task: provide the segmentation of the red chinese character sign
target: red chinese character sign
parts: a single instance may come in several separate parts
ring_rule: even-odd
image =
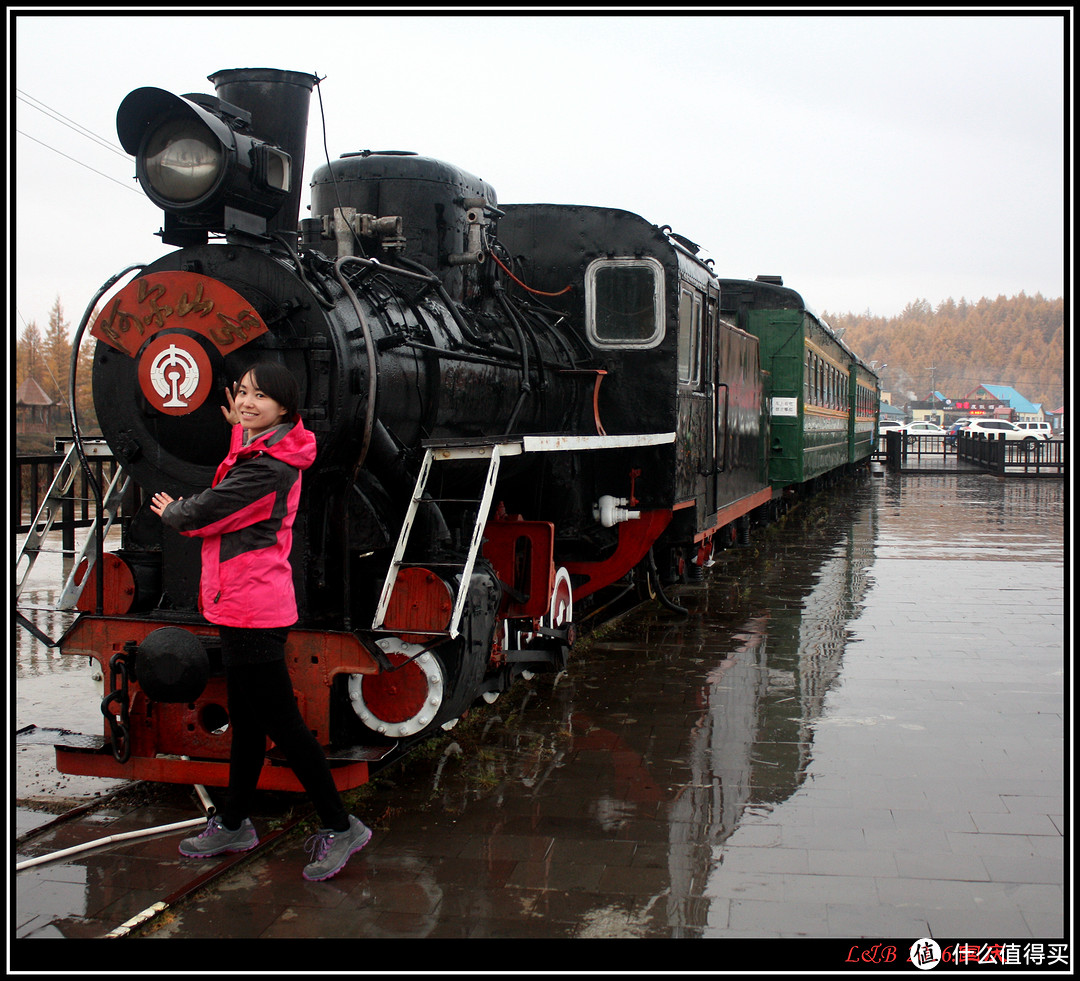
[[[168,271],[139,277],[114,295],[89,331],[95,338],[139,361],[138,376],[142,393],[153,407],[168,415],[185,415],[201,406],[210,392],[213,372],[210,360],[198,337],[208,339],[224,357],[269,330],[248,301],[225,284],[206,276],[190,272]]]

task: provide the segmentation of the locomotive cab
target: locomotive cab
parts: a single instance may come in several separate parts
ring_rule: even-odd
[[[606,376],[598,394],[599,415],[607,432],[676,431],[677,440],[655,451],[655,459],[642,465],[632,493],[642,506],[667,510],[673,518],[655,548],[663,579],[698,578],[714,549],[732,542],[735,526],[744,526],[753,512],[772,498],[762,464],[762,385],[756,339],[720,317],[718,281],[692,242],[637,215],[616,209],[541,204],[505,206],[499,236],[533,283],[551,292],[571,281],[583,287],[550,302],[583,325]]]

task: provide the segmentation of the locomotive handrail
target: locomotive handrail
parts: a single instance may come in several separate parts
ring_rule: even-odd
[[[423,274],[404,269],[399,266],[381,262],[378,258],[371,257],[349,256],[342,256],[335,262],[335,270],[347,261],[354,262],[372,269],[378,269],[407,278],[433,285],[437,278],[433,273]]]
[[[363,334],[368,365],[368,387],[365,410],[365,421],[363,439],[353,470],[352,483],[354,483],[367,455],[370,446],[374,424],[377,389],[377,376],[375,351],[372,336],[357,297],[341,271],[342,265],[348,261],[367,262],[356,257],[346,256],[336,260],[334,267],[335,275],[351,303]]]
[[[373,338],[356,295],[340,269],[348,259],[364,262],[357,257],[346,256],[337,260],[334,265],[334,274],[349,299],[363,334],[368,367],[368,388],[366,401],[363,439],[352,469],[348,487],[354,486],[370,449],[375,429],[375,408],[377,392],[377,371]],[[345,607],[348,610],[348,601],[351,594],[351,581],[349,555],[349,534],[342,536],[344,571],[343,580]],[[344,511],[343,520],[347,527],[347,494],[342,497]],[[344,622],[347,628],[351,627],[351,618],[347,615]]]
[[[720,431],[719,414],[714,412],[712,429],[713,443],[713,458],[715,462],[719,457],[720,465],[712,468],[699,468],[698,473],[702,476],[717,476],[725,472],[727,467],[728,431],[730,391],[729,384],[719,381],[716,386],[724,389],[725,397],[724,401],[723,450],[722,455],[718,452],[720,440]]]
[[[145,264],[133,264],[110,277],[97,291],[87,306],[73,338],[68,383],[68,400],[74,447],[85,475],[87,483],[95,499],[100,517],[104,507],[102,488],[94,479],[83,445],[77,414],[75,391],[79,352],[82,338],[97,303],[118,281],[130,272],[140,272],[146,268]],[[99,521],[96,529],[94,559],[91,565],[96,565],[99,571],[96,581],[95,612],[100,615],[104,607],[104,576],[102,572],[104,564],[104,523]]]

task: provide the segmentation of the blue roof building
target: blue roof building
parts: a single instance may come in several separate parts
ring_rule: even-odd
[[[1020,420],[1027,421],[1045,421],[1044,415],[1041,404],[1034,404],[1011,387],[1005,385],[981,383],[967,398],[992,398],[1007,402]]]

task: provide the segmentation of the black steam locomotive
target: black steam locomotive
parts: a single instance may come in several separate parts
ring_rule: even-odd
[[[500,205],[491,185],[451,165],[411,153],[359,151],[322,166],[314,174],[309,217],[298,221],[311,74],[244,68],[212,74],[216,96],[137,88],[119,107],[116,128],[146,193],[164,210],[163,242],[178,247],[105,296],[92,323],[94,404],[109,448],[140,490],[186,496],[206,487],[229,446],[221,409],[223,390],[255,361],[278,360],[302,382],[301,416],[318,441],[318,459],[305,474],[292,558],[300,619],[288,638],[288,657],[301,711],[326,749],[342,789],[366,781],[369,763],[453,723],[478,699],[492,700],[522,673],[562,669],[578,627],[624,598],[655,595],[676,578],[692,579],[755,518],[771,516],[798,485],[867,458],[877,412],[877,379],[803,304],[799,295],[776,284],[720,281],[692,241],[629,212],[584,206]],[[166,529],[145,505],[124,520],[121,547],[94,568],[78,601],[82,614],[60,642],[63,654],[94,657],[103,666],[106,724],[100,745],[56,747],[61,771],[224,786],[228,769],[228,720],[217,630],[198,614],[199,543]],[[804,422],[820,449],[823,418],[836,430],[827,467],[778,478],[770,469],[774,413],[793,431]],[[288,766],[266,766],[261,787],[300,789]],[[833,371],[826,406],[818,372],[824,357]],[[782,320],[784,347],[766,339]],[[804,452],[785,435],[784,452]]]

